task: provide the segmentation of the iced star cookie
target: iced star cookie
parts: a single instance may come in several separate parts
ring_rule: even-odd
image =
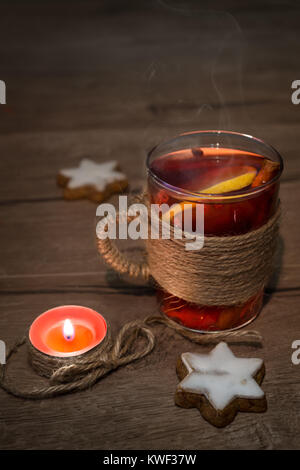
[[[223,427],[232,422],[238,411],[253,412],[264,412],[267,408],[267,402],[263,391],[259,386],[263,379],[265,370],[263,360],[256,358],[237,358],[225,342],[220,342],[209,354],[183,353],[177,361],[177,373],[180,380],[175,396],[175,403],[179,406],[185,408],[198,408],[204,419],[217,427]]]
[[[118,170],[118,163],[115,161],[110,161],[103,163],[97,163],[89,159],[84,159],[80,162],[79,167],[60,170],[57,177],[57,181],[60,186],[64,187],[64,195],[65,199],[77,199],[86,198],[99,203],[106,199],[113,194],[122,192],[128,185],[128,181],[125,175]]]

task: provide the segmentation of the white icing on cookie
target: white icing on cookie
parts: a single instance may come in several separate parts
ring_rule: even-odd
[[[178,388],[191,393],[205,395],[214,408],[218,410],[223,410],[234,398],[241,397],[249,399],[258,399],[263,397],[264,393],[253,377],[258,371],[262,367],[263,361],[257,358],[237,358],[232,352],[225,342],[220,342],[209,354],[185,353],[181,354],[181,359],[188,371],[188,375],[179,383]]]
[[[126,176],[120,172],[115,170],[117,163],[116,161],[111,161],[103,163],[96,163],[89,159],[83,159],[80,163],[78,167],[74,168],[64,169],[60,171],[62,175],[70,179],[67,186],[71,189],[75,189],[84,186],[92,186],[101,192],[104,191],[108,184],[125,180]]]

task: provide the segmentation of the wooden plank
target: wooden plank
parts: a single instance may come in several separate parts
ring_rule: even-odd
[[[56,186],[56,175],[61,168],[76,166],[82,158],[87,156],[100,162],[115,159],[119,161],[130,182],[131,189],[135,190],[142,187],[146,178],[146,167],[145,163],[147,152],[155,145],[165,139],[170,139],[178,132],[177,128],[149,126],[141,131],[134,129],[123,129],[97,130],[66,132],[18,133],[10,135],[2,135],[0,141],[1,158],[0,167],[2,178],[0,189],[0,206],[22,202],[44,202],[51,203],[62,199],[62,190]],[[263,138],[277,148],[284,158],[285,168],[282,178],[282,182],[297,180],[300,176],[300,170],[298,162],[298,123],[277,125],[265,123],[263,127],[253,126],[249,129],[249,133]],[[245,128],[237,127],[237,131],[243,132]],[[72,207],[82,203],[74,203]],[[88,210],[93,210],[87,205]]]
[[[79,201],[73,202],[61,200],[19,204],[10,204],[1,206],[1,211],[3,223],[0,227],[0,238],[5,242],[5,249],[1,257],[0,270],[0,281],[12,283],[16,280],[32,276],[32,281],[45,286],[44,282],[57,285],[56,275],[60,276],[59,283],[63,281],[61,276],[68,278],[68,273],[75,274],[86,273],[93,273],[96,278],[98,273],[103,276],[104,268],[100,261],[96,248],[96,205],[88,201]],[[300,286],[297,266],[294,255],[298,240],[298,231],[300,222],[297,216],[297,208],[300,202],[300,194],[298,190],[299,181],[288,181],[282,185],[281,196],[283,207],[282,237],[286,240],[281,248],[280,261],[283,270],[282,287],[291,287]],[[120,248],[132,250],[131,256],[136,256],[135,247],[140,248],[141,244],[129,240],[120,242]],[[38,277],[35,282],[34,276]]]

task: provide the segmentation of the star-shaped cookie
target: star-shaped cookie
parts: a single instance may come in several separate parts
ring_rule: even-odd
[[[78,167],[60,170],[57,179],[58,184],[64,188],[64,197],[67,199],[76,199],[87,198],[99,203],[106,199],[112,194],[122,192],[128,185],[128,181],[125,175],[118,170],[118,163],[115,161],[110,161],[103,163],[97,163],[89,159],[85,158],[80,163]]]
[[[209,354],[183,353],[177,363],[177,373],[181,381],[178,386],[175,396],[175,403],[179,406],[186,408],[198,408],[203,417],[212,424],[218,427],[223,427],[232,422],[238,411],[259,412],[265,411],[267,407],[266,399],[263,391],[259,385],[263,379],[265,371],[263,361],[257,358],[237,358],[225,342],[220,342]]]

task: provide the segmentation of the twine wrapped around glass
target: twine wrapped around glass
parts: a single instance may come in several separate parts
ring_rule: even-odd
[[[276,150],[262,141],[253,137],[232,132],[212,131],[186,133],[168,142],[155,147],[148,155],[148,186],[145,201],[148,206],[155,204],[165,208],[161,213],[162,221],[168,214],[171,225],[175,230],[179,215],[181,221],[188,218],[194,227],[194,211],[198,205],[204,206],[204,244],[202,249],[187,251],[182,241],[171,235],[169,239],[148,237],[146,241],[146,263],[140,263],[127,259],[109,238],[98,240],[98,248],[105,261],[119,272],[154,280],[157,288],[161,311],[170,318],[186,328],[205,333],[236,329],[246,325],[256,317],[261,309],[264,288],[272,272],[279,232],[280,206],[278,198],[279,180],[283,167],[282,159]],[[190,212],[184,211],[183,206],[189,202]],[[127,218],[129,214],[119,214],[119,217]]]

